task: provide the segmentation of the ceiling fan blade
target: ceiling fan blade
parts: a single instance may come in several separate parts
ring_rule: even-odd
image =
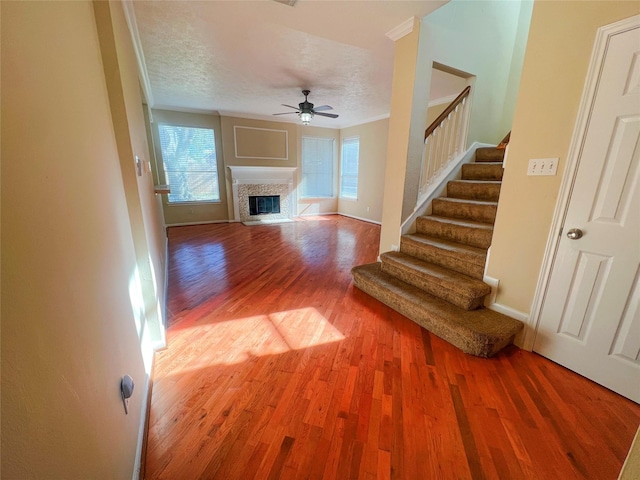
[[[295,109],[296,110],[300,109],[298,108],[300,107],[295,107],[290,105],[284,104],[280,104],[283,106]]]
[[[323,106],[315,107],[314,108],[314,112],[329,110],[331,110],[334,108],[328,105],[321,105]]]
[[[340,115],[334,114],[318,112],[315,112],[315,115],[327,117],[332,118],[338,118],[339,116]]]
[[[279,115],[292,114],[296,114],[300,112],[284,112],[282,113],[275,113],[271,115]]]

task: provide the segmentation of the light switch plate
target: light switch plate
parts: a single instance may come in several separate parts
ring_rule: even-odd
[[[555,176],[557,171],[557,167],[559,159],[557,158],[542,158],[538,159],[530,159],[529,162],[527,173],[528,176]]]
[[[140,158],[136,155],[135,157],[135,161],[136,169],[137,176],[142,176],[142,163]]]

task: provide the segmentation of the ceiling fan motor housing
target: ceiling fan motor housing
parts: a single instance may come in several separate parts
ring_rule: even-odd
[[[302,113],[309,113],[313,114],[313,108],[314,104],[307,101],[306,101],[299,104],[299,108]]]
[[[299,108],[302,114],[303,113],[310,113],[313,117],[313,110],[314,104],[309,102],[308,102],[307,98],[310,93],[310,90],[302,90],[302,92],[305,97],[305,98],[304,102],[299,103]]]
[[[304,102],[299,103],[298,108],[285,104],[281,104],[284,106],[295,110],[295,112],[274,113],[273,115],[284,115],[293,113],[297,113],[304,125],[308,125],[312,117],[316,115],[332,118],[338,118],[339,115],[330,113],[325,113],[324,110],[332,110],[332,107],[328,105],[323,105],[314,110],[314,104],[308,101],[308,95],[310,94],[310,90],[301,90],[305,98]]]

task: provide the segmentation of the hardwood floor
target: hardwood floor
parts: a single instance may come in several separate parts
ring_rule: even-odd
[[[246,227],[237,223],[173,228],[169,230],[170,263],[168,348],[156,354],[145,479],[274,479],[278,478],[371,479],[616,479],[640,420],[640,406],[535,354],[511,347],[491,360],[468,356],[351,286],[350,267],[376,259],[379,235],[378,226],[339,216],[327,216],[278,225]]]

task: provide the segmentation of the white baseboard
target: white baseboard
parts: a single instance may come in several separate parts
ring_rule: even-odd
[[[340,213],[336,211],[335,212],[331,212],[313,213],[303,213],[296,216],[300,217],[304,217],[321,216],[333,215],[337,215]]]
[[[436,198],[445,195],[447,182],[460,177],[461,165],[473,162],[475,158],[475,152],[477,148],[483,147],[494,146],[489,144],[474,142],[470,147],[447,165],[433,180],[430,189],[417,199],[415,208],[410,216],[402,222],[400,229],[402,235],[414,232],[416,219],[420,216],[431,214],[431,202]]]
[[[503,314],[520,321],[524,322],[528,322],[529,316],[528,314],[498,303],[491,303],[487,308]]]
[[[524,341],[525,332],[529,326],[528,324],[529,320],[529,314],[525,313],[504,305],[497,303],[492,303],[486,306],[489,309],[505,315],[520,321],[524,323],[524,327],[516,336],[514,340],[514,344],[519,347],[526,350],[530,350],[530,348],[526,348]]]
[[[201,225],[212,224],[229,223],[232,221],[226,220],[216,220],[212,221],[190,222],[178,223],[166,224],[167,229],[168,228],[170,227],[185,226]]]
[[[491,293],[485,297],[485,301],[484,303],[487,308],[490,308],[491,305],[495,304],[499,285],[499,280],[485,275],[482,281],[491,287]]]
[[[134,469],[132,477],[133,480],[140,480],[140,474],[143,460],[142,456],[143,450],[143,446],[146,440],[147,429],[148,403],[150,401],[151,389],[151,384],[150,374],[146,374],[144,385],[142,391],[143,397],[141,403],[141,411],[139,428],[138,433],[138,439],[134,463]],[[154,355],[151,360],[151,373],[153,370]]]
[[[161,333],[162,337],[161,341],[154,343],[153,347],[155,351],[166,348],[166,330],[168,327],[168,323],[167,312],[169,272],[169,247],[168,236],[165,234],[165,245],[164,278],[163,298],[160,303],[162,307],[161,314]]]
[[[346,213],[338,212],[339,215],[358,220],[378,225],[381,225],[381,222],[365,218],[347,214]]]

